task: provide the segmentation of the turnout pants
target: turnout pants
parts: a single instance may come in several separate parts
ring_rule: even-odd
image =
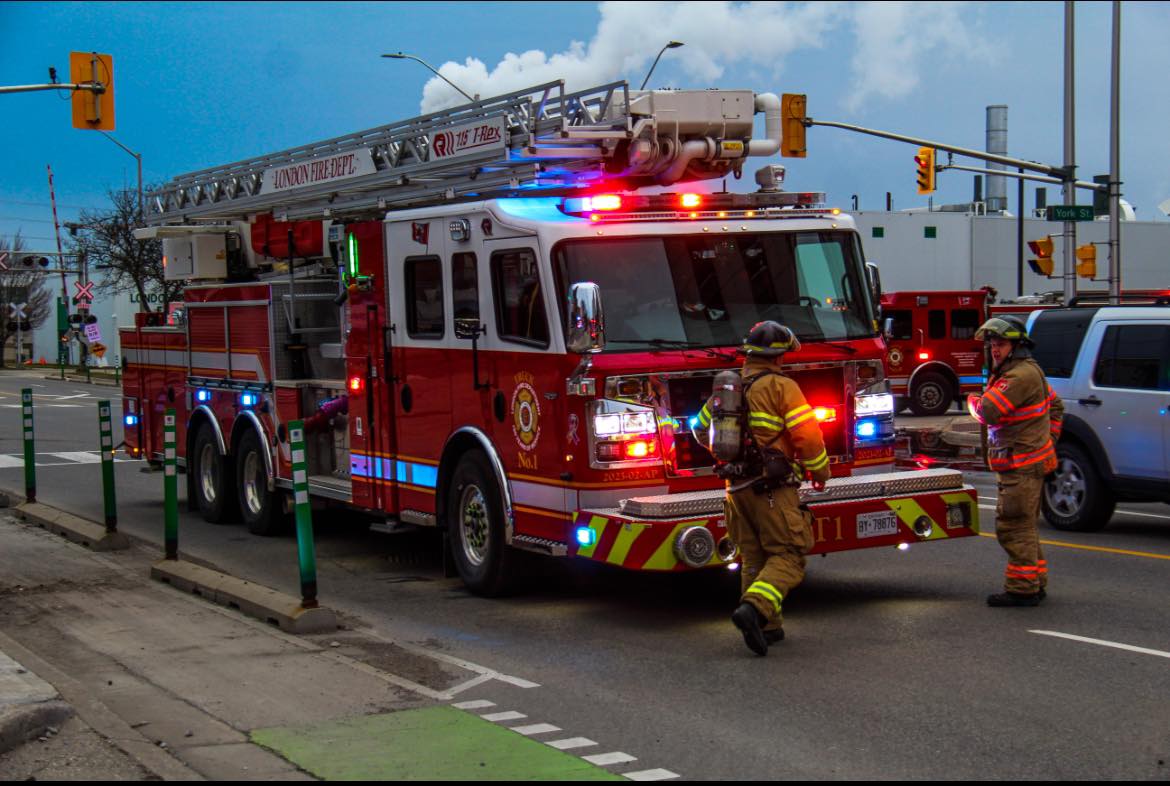
[[[1047,564],[1040,545],[1037,522],[1040,512],[1044,475],[1038,466],[1019,470],[999,473],[996,530],[997,539],[1008,555],[1004,587],[1007,592],[1022,594],[1035,594],[1047,584]]]
[[[796,487],[784,486],[767,493],[757,493],[750,488],[728,493],[725,503],[725,519],[729,534],[740,550],[742,601],[752,604],[766,620],[764,630],[779,629],[782,624],[782,602],[789,592],[802,581],[806,562],[805,556],[814,544],[811,513],[799,507],[799,499]]]

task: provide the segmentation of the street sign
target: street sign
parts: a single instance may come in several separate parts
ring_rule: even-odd
[[[1094,220],[1094,213],[1092,205],[1052,205],[1047,207],[1046,212],[1046,219],[1050,221],[1090,221]]]
[[[83,300],[88,303],[93,301],[94,297],[92,290],[95,282],[89,282],[84,285],[75,280],[74,285],[77,290],[75,297],[78,300]]]
[[[86,324],[84,328],[86,339],[91,345],[101,341],[101,336],[99,324],[96,322],[92,324]]]
[[[99,342],[91,343],[90,350],[97,358],[102,358],[107,351],[107,347]]]

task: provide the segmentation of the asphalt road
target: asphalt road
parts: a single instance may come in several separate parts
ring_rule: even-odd
[[[806,581],[785,604],[787,640],[762,659],[749,654],[729,620],[739,582],[728,572],[649,577],[569,561],[525,560],[528,578],[515,598],[488,600],[469,595],[457,579],[444,578],[437,532],[375,535],[358,516],[318,514],[316,524],[321,598],[359,627],[518,678],[488,681],[468,698],[483,698],[662,766],[688,779],[1014,779],[1170,779],[1170,636],[1165,599],[1170,573],[1170,506],[1122,505],[1106,531],[1088,534],[1058,532],[1042,525],[1050,569],[1049,599],[1038,609],[990,609],[982,598],[1000,589],[1005,559],[993,536],[811,559]],[[102,516],[96,401],[118,391],[9,372],[0,375],[0,489],[21,490],[19,406],[20,387],[36,391],[38,500],[98,521]],[[239,576],[296,594],[298,582],[294,539],[254,537],[240,526],[215,526],[184,512],[180,530],[180,550]],[[162,544],[162,476],[128,460],[117,465],[120,529]],[[984,532],[994,530],[994,476],[971,472],[968,481],[979,488]]]

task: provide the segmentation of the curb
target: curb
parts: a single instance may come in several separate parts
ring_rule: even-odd
[[[333,610],[324,607],[304,608],[298,598],[185,561],[164,559],[151,567],[152,578],[221,605],[229,607],[273,625],[288,633],[305,634],[335,631],[339,627]]]
[[[71,541],[96,551],[122,550],[130,547],[130,539],[121,532],[110,533],[102,526],[43,504],[34,502],[20,504],[13,510],[20,519],[36,524]]]
[[[6,753],[35,738],[43,735],[52,726],[59,726],[74,713],[73,708],[62,700],[57,690],[47,682],[4,653],[0,650],[0,754]]]

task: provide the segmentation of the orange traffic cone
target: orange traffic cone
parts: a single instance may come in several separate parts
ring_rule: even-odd
[[[39,360],[39,364],[42,365],[47,365],[46,359],[42,356]]]

